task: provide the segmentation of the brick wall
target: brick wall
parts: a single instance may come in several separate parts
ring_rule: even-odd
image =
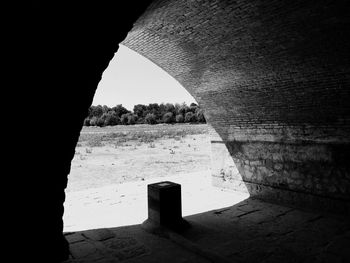
[[[246,185],[253,184],[318,196],[349,201],[349,192],[341,188],[350,188],[349,167],[344,159],[338,160],[338,150],[343,154],[348,153],[350,138],[350,77],[349,56],[350,42],[345,39],[349,36],[350,25],[346,1],[266,1],[164,0],[154,2],[136,23],[123,44],[143,55],[161,67],[181,83],[195,98],[205,110],[206,117],[219,135],[220,140],[213,140],[213,151],[220,151],[221,155],[213,155],[213,175],[221,174],[221,178],[236,176],[238,171]],[[239,142],[251,149],[238,154],[230,152],[230,147]],[[230,160],[222,151],[221,140],[225,145],[237,167],[229,164]],[[266,197],[262,192],[250,189],[252,194]],[[260,152],[259,158],[251,157],[252,152]],[[229,186],[228,180],[221,179],[221,185]],[[326,161],[318,155],[330,157]],[[276,160],[267,153],[280,158]],[[220,169],[218,163],[225,164]],[[297,162],[292,156],[298,156]]]

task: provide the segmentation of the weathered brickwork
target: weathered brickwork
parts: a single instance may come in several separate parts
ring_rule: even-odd
[[[350,62],[349,57],[350,43],[346,39],[350,31],[347,1],[293,1],[288,3],[284,1],[162,0],[154,2],[136,23],[123,44],[136,51],[156,63],[177,80],[190,92],[205,110],[207,119],[219,135],[219,139],[213,139],[213,169],[214,183],[227,187],[243,189],[241,177],[252,193],[257,193],[252,184],[327,197],[349,200],[349,171],[346,161],[337,161],[338,144],[343,144],[341,151],[348,153],[350,138]],[[231,151],[242,145],[242,152]],[[216,142],[225,142],[219,146]],[[230,160],[227,150],[232,155]]]
[[[350,85],[348,56],[349,42],[345,40],[348,20],[345,15],[346,8],[328,1],[295,1],[289,4],[279,1],[186,1],[156,1],[139,21],[123,43],[156,63],[176,79],[193,94],[199,103],[205,105],[207,117],[223,139],[255,140],[274,140],[349,141],[350,128],[348,110],[349,93],[346,87]]]

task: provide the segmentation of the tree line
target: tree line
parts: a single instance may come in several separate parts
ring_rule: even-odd
[[[179,104],[165,103],[152,103],[147,105],[138,104],[133,107],[133,111],[128,110],[120,104],[111,108],[105,105],[103,106],[99,105],[89,107],[88,114],[84,121],[84,126],[98,126],[102,127],[106,126],[123,125],[143,124],[174,123],[206,123],[206,122],[203,110],[196,104],[192,102],[189,106],[185,103]]]

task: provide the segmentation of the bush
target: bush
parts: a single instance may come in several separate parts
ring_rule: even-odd
[[[128,112],[130,113],[123,114],[120,119],[121,123],[125,125],[131,125],[135,124],[137,120],[137,116],[135,114]]]
[[[196,113],[196,112],[198,109],[199,108],[197,104],[193,103],[191,103],[189,108],[189,112],[190,111],[194,113]]]
[[[177,116],[176,114],[176,122],[179,123],[183,123],[184,122],[184,118],[182,114],[178,114]]]
[[[166,123],[173,123],[174,121],[174,117],[172,112],[168,112],[164,114],[163,117],[163,122]]]
[[[104,118],[100,117],[102,118],[97,118],[96,125],[100,127],[104,127],[105,126],[105,122]]]
[[[190,111],[190,109],[186,104],[182,104],[178,110],[178,114],[181,114],[185,116],[186,113]]]
[[[151,113],[148,113],[145,118],[145,122],[148,124],[155,124],[157,123],[155,114]]]
[[[90,120],[90,126],[96,126],[97,124],[97,122],[98,118],[94,116],[94,118],[93,116]]]
[[[128,124],[128,114],[122,114],[120,120],[121,124],[126,125]]]
[[[131,111],[128,111],[124,106],[123,108],[122,104],[120,104],[116,106],[111,108],[111,112],[112,110],[120,119],[122,115],[125,114],[129,113]]]
[[[204,111],[201,109],[197,109],[196,114],[197,121],[201,123],[206,123],[206,120],[204,115]]]
[[[136,123],[137,119],[137,115],[130,113],[130,115],[129,113],[127,117],[128,119],[128,123],[127,121],[128,125],[132,125]]]
[[[187,122],[192,123],[197,121],[196,115],[192,112],[187,112],[185,116],[185,122]]]
[[[102,116],[103,112],[103,107],[100,105],[96,105],[98,106],[91,106],[89,109],[89,117],[94,117],[98,118]]]
[[[119,119],[116,115],[117,114],[109,113],[105,116],[104,122],[104,126],[113,126],[118,124],[120,120]]]
[[[86,126],[90,126],[90,120],[91,119],[88,118],[84,119],[84,121],[83,125]]]

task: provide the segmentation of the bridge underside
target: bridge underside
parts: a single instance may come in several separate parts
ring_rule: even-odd
[[[25,162],[26,171],[21,177],[28,192],[26,197],[28,220],[33,235],[48,241],[45,250],[48,255],[63,255],[66,248],[62,236],[64,191],[79,133],[101,76],[117,49],[118,43],[122,43],[157,64],[177,80],[190,92],[205,111],[205,116],[214,130],[212,134],[213,156],[213,176],[215,184],[236,189],[247,188],[251,196],[313,208],[329,209],[347,214],[349,210],[350,188],[350,166],[348,161],[350,136],[350,74],[349,10],[347,1],[266,1],[154,0],[114,4],[62,3],[56,5],[39,1],[14,16],[19,21],[15,39],[20,46],[13,52],[14,60],[23,62],[21,67],[11,68],[17,76],[15,80],[23,99],[22,109],[30,109],[34,112],[50,111],[50,118],[42,118],[39,126],[33,126],[33,119],[25,118],[21,124],[31,128],[27,135],[32,139],[26,147],[37,150],[36,158]],[[56,149],[48,154],[46,143],[53,137],[57,138]],[[13,89],[13,98],[18,98],[18,89]],[[41,133],[42,125],[50,132]],[[58,123],[64,117],[65,126]]]
[[[252,196],[307,207],[348,211],[350,191],[349,168],[347,157],[350,153],[349,140],[350,131],[349,120],[349,44],[345,38],[349,32],[345,6],[340,3],[306,1],[298,1],[291,4],[261,1],[250,2],[222,1],[155,1],[139,19],[122,43],[160,66],[182,84],[195,98],[204,109],[207,120],[213,129],[211,138],[213,154],[212,174],[215,185],[236,189],[248,190]]]

